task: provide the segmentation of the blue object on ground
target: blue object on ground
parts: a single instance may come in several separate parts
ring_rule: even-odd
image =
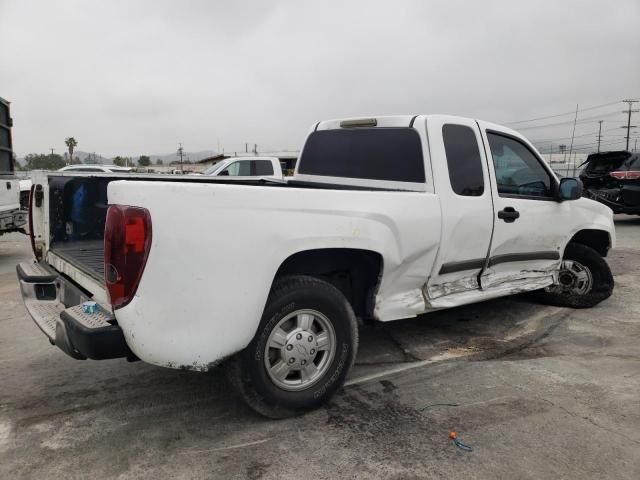
[[[459,448],[465,451],[472,452],[473,450],[474,449],[470,446],[465,444],[458,439],[456,437],[454,440],[454,444]]]

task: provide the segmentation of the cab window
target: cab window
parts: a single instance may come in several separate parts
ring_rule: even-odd
[[[271,161],[267,160],[243,160],[234,162],[221,171],[219,175],[224,176],[264,176],[273,175],[274,173]]]
[[[551,181],[551,176],[538,159],[525,144],[513,138],[495,133],[487,132],[490,147],[494,166],[498,192],[500,196],[517,196],[527,198],[552,198]]]
[[[259,176],[265,176],[274,175],[274,170],[271,161],[267,160],[256,160],[251,162],[253,162],[252,169],[255,172],[252,174]]]
[[[484,180],[482,168],[482,161],[476,136],[472,129],[463,125],[447,124],[442,127],[443,140],[445,149],[451,187],[456,194],[463,196],[481,196],[484,191]]]

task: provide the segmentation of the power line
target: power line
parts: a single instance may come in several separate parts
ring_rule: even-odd
[[[583,118],[575,123],[579,124],[592,123],[597,123],[597,119],[604,118],[619,114],[619,112],[611,112],[606,114]],[[568,121],[566,122],[562,122],[547,124],[519,127],[518,130],[527,130],[532,129],[552,127],[554,126],[571,125],[575,122],[572,121]]]
[[[574,151],[578,151],[578,150],[582,151],[589,150],[593,151],[595,148],[593,147],[597,144],[591,144],[593,145],[588,145],[577,147],[574,148]],[[619,140],[617,141],[609,142],[605,142],[601,143],[601,146],[609,146],[618,145],[624,142],[623,140]]]
[[[542,117],[533,118],[531,119],[514,121],[510,122],[506,122],[505,125],[512,125],[522,123],[526,123],[528,122],[560,117],[576,113],[573,109],[572,111],[550,115]],[[580,112],[588,111],[609,106],[620,103],[620,101],[612,102],[594,106],[581,109],[577,110]]]
[[[574,153],[577,151],[594,150],[597,145],[597,142],[593,142],[591,143],[587,143],[578,145],[574,145],[573,149]],[[601,142],[601,146],[609,146],[619,144],[625,142],[624,138],[619,140],[615,140],[606,142]],[[546,151],[546,148],[539,148],[542,152],[542,150]]]
[[[568,137],[563,137],[544,139],[530,139],[530,141],[535,142],[554,142],[556,141],[567,140],[571,138],[570,136],[566,136]],[[594,135],[592,134],[594,133],[591,132],[579,135],[575,135],[575,138],[585,137]],[[614,131],[618,131],[618,128],[609,128],[611,129],[607,129],[602,132],[603,133]]]

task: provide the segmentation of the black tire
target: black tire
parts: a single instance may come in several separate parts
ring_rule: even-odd
[[[316,278],[307,276],[288,276],[277,280],[271,291],[256,334],[250,344],[227,363],[227,373],[231,383],[239,392],[250,407],[259,413],[270,418],[285,418],[301,414],[326,402],[343,384],[355,360],[358,344],[358,332],[356,318],[351,306],[343,294],[331,284]],[[306,309],[311,309],[324,315],[331,325],[335,334],[335,350],[331,361],[327,360],[326,370],[314,383],[305,389],[296,391],[285,390],[272,381],[265,364],[265,348],[272,332],[282,320],[293,313]]]
[[[563,259],[577,262],[589,271],[592,280],[590,288],[586,292],[579,294],[572,291],[563,291],[559,288],[552,287],[534,292],[537,299],[546,304],[556,306],[576,308],[590,308],[611,296],[614,285],[614,280],[610,268],[602,256],[595,250],[585,245],[576,243],[569,243],[566,248]]]

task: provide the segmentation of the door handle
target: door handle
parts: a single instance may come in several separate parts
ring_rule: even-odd
[[[498,218],[503,220],[507,223],[511,223],[515,221],[520,216],[519,212],[514,209],[516,208],[510,207],[506,207],[502,210],[497,212]]]

